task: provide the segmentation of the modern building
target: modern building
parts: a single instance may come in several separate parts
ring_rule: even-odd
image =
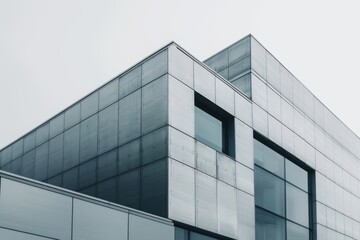
[[[193,240],[201,239],[280,240],[337,240],[360,239],[360,139],[327,108],[253,37],[249,35],[206,60],[201,62],[175,43],[171,43],[145,59],[0,151],[0,205],[0,239],[59,239],[63,240],[94,239],[160,239]]]

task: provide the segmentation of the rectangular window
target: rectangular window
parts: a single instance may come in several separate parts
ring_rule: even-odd
[[[235,157],[234,136],[234,117],[207,99],[200,95],[196,93],[195,96],[195,138],[199,141],[218,151],[226,154],[232,157]]]

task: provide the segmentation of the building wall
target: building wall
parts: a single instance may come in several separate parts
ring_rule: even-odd
[[[170,240],[175,238],[174,227],[171,221],[158,217],[143,213],[93,198],[60,189],[52,186],[9,175],[0,171],[0,238],[8,240],[44,240],[48,239],[71,240],[89,240],[108,239],[131,240],[154,239]]]

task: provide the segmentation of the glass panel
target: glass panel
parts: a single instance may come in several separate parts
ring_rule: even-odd
[[[127,144],[125,144],[119,147],[118,152],[118,172],[120,173],[128,171],[140,166],[140,158],[141,160],[140,151],[140,139],[131,142]]]
[[[197,233],[190,231],[190,240],[217,240],[214,238],[210,237]]]
[[[167,50],[164,50],[166,51],[161,52],[144,62],[142,66],[142,84],[143,86],[155,79],[156,79],[166,73],[167,73],[168,60],[167,57]]]
[[[96,156],[97,154],[97,144],[98,138],[97,140],[98,124],[98,116],[97,114],[87,119],[81,123],[81,128],[80,149],[80,162],[84,162]]]
[[[213,232],[217,232],[217,198],[216,183],[216,179],[206,174],[196,171],[196,226]]]
[[[12,145],[11,150],[12,148],[12,152],[11,156],[12,160],[19,158],[23,153],[23,139],[21,139],[19,140],[13,144]]]
[[[285,217],[285,196],[284,189],[285,191],[284,181],[281,179],[255,166],[255,201],[256,205],[264,208]]]
[[[57,135],[63,132],[64,130],[64,114],[60,114],[60,115],[50,121],[50,138],[52,138]]]
[[[163,127],[142,137],[142,165],[152,162],[165,157],[167,156],[168,152],[167,143],[168,145],[167,136],[167,127]]]
[[[189,231],[178,227],[175,227],[175,240],[189,240]]]
[[[104,154],[99,157],[98,158],[97,171],[97,175],[98,181],[101,181],[105,179],[113,176],[116,175],[117,171],[117,149],[115,149],[111,151]]]
[[[35,164],[35,170],[34,168],[35,173],[34,178],[41,181],[46,179],[48,175],[47,176],[48,168],[48,143],[45,143],[36,149]]]
[[[24,137],[24,152],[27,152],[35,148],[35,144],[36,132],[33,132],[29,134]]]
[[[123,205],[137,209],[140,209],[140,170],[139,168],[132,171],[128,172],[127,172],[119,176],[118,177],[117,195],[118,199],[118,203]]]
[[[104,240],[119,239],[128,239],[128,214],[124,212],[85,202],[80,200],[74,199],[73,227],[73,239],[76,240],[81,239],[92,240],[96,240],[100,239]]]
[[[246,37],[245,39],[241,40],[233,45],[229,48],[229,64],[232,64],[245,57],[250,55],[250,37]]]
[[[309,225],[309,213],[308,198],[308,194],[297,188],[287,183],[286,186],[286,208],[287,218],[296,222],[306,227],[310,226]]]
[[[203,110],[196,106],[195,107],[195,138],[200,141],[221,152],[222,152],[223,148],[223,122],[209,114]]]
[[[141,116],[141,90],[139,90],[134,93],[127,96],[119,101],[119,145],[126,143],[140,136]]]
[[[250,73],[232,81],[230,82],[236,87],[243,93],[248,97],[250,98],[251,96],[251,77]]]
[[[118,127],[118,103],[116,103],[99,112],[99,126],[98,141],[99,139],[98,145],[99,149],[98,150],[98,154],[100,154],[112,149],[117,146],[117,141],[118,135],[117,137]]]
[[[36,134],[36,146],[38,146],[40,145],[49,139],[49,125],[48,123],[43,125],[38,128],[37,127]]]
[[[299,167],[290,161],[288,160],[286,160],[286,180],[302,189],[307,192],[308,190],[308,175],[307,171]]]
[[[63,173],[63,181],[62,183],[64,188],[76,191],[77,189],[78,191],[78,167],[76,167],[72,169],[67,171],[68,172]]]
[[[34,178],[35,162],[35,150],[32,150],[24,155],[23,158],[22,175],[26,177],[33,178]]]
[[[144,134],[163,126],[167,123],[168,118],[167,109],[168,105],[167,92],[168,85],[167,81],[167,77],[166,75],[147,85],[142,88],[142,133]]]
[[[97,159],[95,158],[79,166],[79,187],[81,188],[86,187],[95,183],[96,181],[96,161]]]
[[[63,170],[66,170],[72,167],[77,165],[79,162],[79,143],[80,127],[81,126],[77,125],[76,126],[68,130],[64,133],[64,155],[63,166]]]
[[[272,214],[260,209],[256,208],[256,240],[284,240],[285,238],[285,220]]]
[[[309,230],[305,228],[291,222],[287,221],[287,239],[290,240],[308,240],[309,238]]]
[[[10,169],[12,173],[20,175],[22,170],[22,157],[20,157],[14,160],[9,164],[11,164],[11,168]]]
[[[102,182],[97,184],[97,197],[111,202],[117,202],[117,191],[116,193],[117,187],[117,181],[116,177],[114,177]]]
[[[71,239],[72,199],[69,197],[31,186],[2,178],[1,183],[0,208],[0,226],[25,232],[29,232],[40,235],[47,236],[53,239]]]
[[[8,229],[0,228],[0,235],[3,239],[10,240],[51,240],[51,238],[48,238],[30,234],[25,233]]]
[[[77,103],[77,104],[73,106],[67,110],[66,109],[65,116],[65,129],[67,129],[71,127],[80,122],[80,103]]]
[[[244,72],[248,70],[250,70],[250,57],[247,57],[229,66],[229,80],[231,80],[236,77],[243,73]]]
[[[119,99],[120,99],[133,92],[141,87],[141,67],[137,67],[134,69],[132,69],[119,79]]]
[[[60,135],[50,140],[49,145],[49,154],[48,173],[49,177],[53,176],[61,172],[62,171],[63,157],[63,145],[64,139],[63,134]]]
[[[102,87],[99,91],[99,108],[102,109],[105,107],[106,107],[118,100],[119,83],[118,79],[114,80]]]
[[[195,225],[195,174],[194,169],[189,167],[174,160],[170,160],[169,186],[169,216],[171,219],[186,223],[188,224]]]
[[[167,181],[168,177],[167,168],[167,158],[142,167],[141,174],[141,210],[161,216],[167,217],[167,201],[168,197],[167,190]]]
[[[98,104],[98,91],[96,91],[81,101],[81,120],[83,120],[96,113],[98,110],[99,105]]]
[[[254,139],[254,154],[255,164],[264,168],[277,175],[283,178],[284,178],[284,157],[266,146],[258,141]]]

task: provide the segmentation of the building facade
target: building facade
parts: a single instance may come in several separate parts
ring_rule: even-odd
[[[143,224],[144,229],[151,229],[152,224],[161,224],[165,232],[162,236],[143,235],[138,238],[131,238],[129,233],[108,239],[171,239],[184,240],[207,239],[297,239],[360,239],[360,162],[360,142],[358,137],[352,132],[254,38],[249,35],[206,60],[202,63],[175,43],[171,43],[145,59],[0,151],[0,166],[2,170],[26,177],[22,178],[3,172],[1,176],[0,201],[0,230],[20,232],[50,239],[99,239],[86,235],[76,235],[74,207],[79,198],[97,206],[114,209],[115,214],[128,214],[127,226],[131,226],[129,210],[155,222]],[[14,183],[52,192],[71,198],[73,224],[69,235],[58,235],[38,229],[39,225],[14,220],[18,214],[37,214],[26,209],[21,213],[6,210],[11,199],[22,197],[20,189],[9,187]],[[99,224],[99,234],[105,234],[107,226],[95,222],[91,228],[81,227],[85,231],[96,230]],[[38,180],[48,184],[35,182],[26,178]],[[49,218],[55,213],[49,210]],[[23,195],[24,200],[32,197]]]

